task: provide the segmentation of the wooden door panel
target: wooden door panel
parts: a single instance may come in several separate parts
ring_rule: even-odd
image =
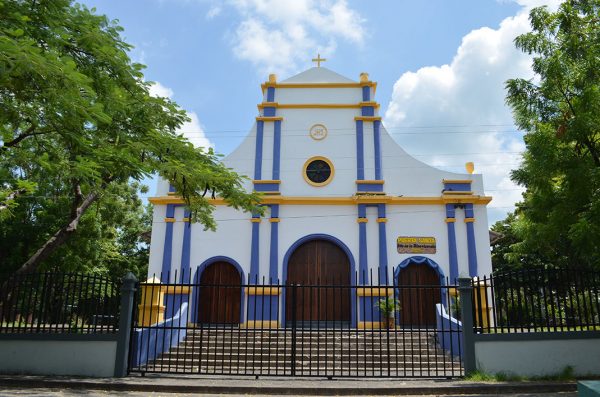
[[[239,324],[240,320],[241,294],[241,276],[234,266],[226,262],[215,262],[207,267],[203,272],[200,280],[199,313],[199,322],[203,323],[224,324]]]
[[[399,272],[397,283],[400,291],[400,301],[401,305],[400,324],[406,326],[434,327],[436,323],[435,312],[435,305],[441,302],[441,293],[439,276],[435,270],[426,264],[421,264],[411,263]]]
[[[287,285],[298,285],[295,289],[295,297],[296,307],[292,308],[293,300],[293,287],[287,287],[286,292],[286,318],[291,321],[295,309],[296,320],[300,322],[319,321],[350,321],[350,288],[333,288],[334,285],[350,285],[350,268],[349,261],[345,253],[336,245],[330,242],[321,240],[313,240],[302,245],[295,250],[288,263]]]

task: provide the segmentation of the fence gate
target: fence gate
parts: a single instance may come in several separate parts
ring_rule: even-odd
[[[131,337],[130,371],[136,373],[160,373],[271,376],[368,377],[457,377],[463,375],[460,324],[446,313],[456,314],[456,286],[444,285],[348,285],[321,282],[317,285],[254,284],[224,283],[215,278],[182,284],[141,284]],[[403,311],[402,305],[418,306],[419,302],[408,302],[415,296],[436,297],[423,300],[431,307]],[[211,309],[210,316],[202,311]],[[349,318],[340,314],[350,312]],[[425,311],[427,316],[416,315]]]

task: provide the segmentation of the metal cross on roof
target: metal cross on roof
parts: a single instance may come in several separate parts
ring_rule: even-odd
[[[320,57],[320,54],[318,54],[317,58],[313,58],[312,60],[313,62],[317,62],[317,67],[320,67],[320,63],[326,61],[326,59]]]

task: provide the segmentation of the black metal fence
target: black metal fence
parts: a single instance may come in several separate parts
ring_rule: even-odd
[[[116,333],[119,324],[120,284],[103,276],[74,273],[47,273],[30,273],[10,276],[3,282],[3,288],[0,292],[0,333]]]
[[[181,283],[142,283],[137,301],[130,360],[130,371],[144,374],[148,372],[197,374],[271,376],[371,377],[454,377],[463,375],[460,324],[449,315],[458,311],[456,295],[457,287],[442,279],[430,284],[422,284],[418,276],[390,283],[370,282],[366,285],[318,280],[309,285],[273,282],[233,283],[214,277],[210,283],[197,279]],[[164,315],[155,315],[163,309],[151,308],[160,301],[165,304]]]
[[[497,273],[487,277],[473,280],[474,296],[474,315],[476,332],[496,333],[600,330],[600,272],[591,270],[549,269],[532,269],[510,272]]]

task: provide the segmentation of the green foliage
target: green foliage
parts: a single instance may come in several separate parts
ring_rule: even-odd
[[[388,296],[380,299],[375,303],[375,307],[377,307],[381,313],[383,317],[387,319],[391,319],[395,317],[395,313],[400,310],[400,302],[392,297]]]
[[[542,376],[528,377],[506,372],[501,372],[492,374],[482,371],[475,371],[465,376],[463,379],[469,382],[514,382],[537,381],[571,381],[576,379],[573,367],[569,366],[565,366],[560,372],[553,374]]]
[[[563,3],[555,13],[544,7],[532,9],[530,16],[532,31],[518,37],[515,41],[517,47],[534,56],[533,67],[537,77],[531,80],[515,79],[507,81],[507,103],[511,106],[517,126],[526,132],[524,139],[527,147],[521,167],[512,172],[512,179],[526,188],[522,202],[518,206],[515,216],[505,222],[515,240],[508,243],[506,252],[497,252],[502,258],[496,257],[496,262],[503,266],[509,263],[515,266],[540,266],[546,264],[562,267],[600,267],[600,17],[600,0],[571,0]]]
[[[258,196],[242,189],[243,178],[224,166],[213,151],[195,147],[175,131],[188,119],[184,111],[169,99],[152,97],[142,73],[143,65],[131,62],[127,54],[131,47],[121,39],[122,28],[113,21],[69,0],[38,1],[28,0],[1,0],[0,5],[0,137],[0,228],[2,235],[2,258],[8,258],[2,268],[14,270],[21,263],[20,271],[36,270],[43,261],[45,267],[73,270],[96,268],[100,263],[117,268],[142,268],[138,235],[145,220],[133,219],[146,216],[132,196],[132,183],[155,174],[170,180],[191,212],[192,219],[213,230],[216,225],[212,217],[213,207],[205,196],[209,192],[222,198],[233,207],[246,211],[257,211]]]

